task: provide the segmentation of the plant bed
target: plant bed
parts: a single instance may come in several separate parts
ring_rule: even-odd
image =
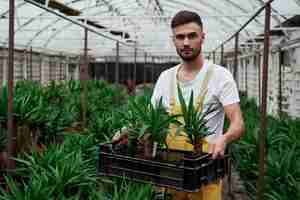
[[[202,184],[207,184],[220,178],[223,178],[228,171],[228,155],[221,159],[211,160],[209,154],[195,154],[191,152],[159,150],[157,151],[157,155],[152,159],[145,159],[138,155],[132,156],[126,153],[126,150],[115,149],[113,145],[106,143],[98,146],[98,161],[97,165],[98,175],[105,176],[125,178],[136,181],[150,183],[159,186],[171,188],[182,191],[193,192],[198,192]]]

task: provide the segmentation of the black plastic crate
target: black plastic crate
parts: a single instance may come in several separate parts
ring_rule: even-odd
[[[128,155],[113,151],[113,146],[110,144],[102,144],[98,146],[98,175],[116,177],[123,177],[134,181],[150,183],[159,186],[171,188],[182,191],[193,192],[198,192],[202,184],[207,184],[223,177],[228,171],[228,155],[221,159],[211,160],[208,154],[204,154],[200,156],[191,156],[190,152],[175,151],[167,152],[159,149],[158,154],[160,159],[148,160],[140,158],[128,156]],[[175,159],[173,157],[182,158],[180,159]],[[160,158],[164,156],[164,161]]]

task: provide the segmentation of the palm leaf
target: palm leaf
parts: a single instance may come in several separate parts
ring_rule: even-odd
[[[181,88],[180,88],[179,84],[177,85],[178,91],[178,96],[181,107],[182,114],[185,122],[187,122],[188,121],[188,117],[187,106],[184,99]]]
[[[177,84],[178,90],[178,96],[182,112],[184,123],[183,128],[189,139],[192,145],[193,144],[199,143],[202,138],[209,135],[214,133],[209,132],[207,127],[206,126],[207,122],[206,117],[210,114],[216,110],[216,108],[213,108],[213,105],[210,105],[208,109],[205,112],[201,112],[203,111],[196,108],[199,108],[194,106],[194,94],[192,90],[189,101],[188,106],[187,105],[184,99],[181,88]]]

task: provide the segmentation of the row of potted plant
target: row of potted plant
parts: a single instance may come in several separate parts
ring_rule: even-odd
[[[123,192],[124,183],[120,184],[116,180],[112,183],[114,189],[104,189],[99,184],[100,179],[96,179],[96,156],[95,145],[104,142],[109,142],[115,132],[125,126],[130,129],[128,137],[132,147],[137,147],[132,144],[144,144],[148,141],[159,144],[156,146],[167,148],[165,141],[170,123],[177,123],[181,129],[188,131],[188,135],[191,143],[196,143],[209,133],[205,128],[205,120],[204,115],[194,109],[193,103],[193,95],[188,105],[183,99],[180,88],[178,92],[181,97],[181,103],[184,114],[181,116],[185,122],[185,126],[181,125],[178,116],[169,116],[160,101],[158,105],[154,106],[150,103],[150,99],[151,93],[144,94],[139,96],[132,97],[127,101],[127,97],[123,89],[118,86],[98,82],[93,84],[97,86],[89,89],[88,98],[88,125],[85,130],[80,130],[85,134],[64,136],[64,142],[58,145],[57,142],[49,142],[48,148],[41,152],[37,152],[34,150],[25,154],[19,154],[17,160],[17,172],[18,181],[12,177],[6,178],[9,190],[8,191],[2,190],[0,199],[34,199],[44,195],[46,199],[102,199],[123,199],[119,192]],[[28,94],[34,94],[40,92],[42,95],[38,98],[28,98],[30,99],[39,99],[31,103],[38,106],[30,108],[37,110],[36,112],[31,112],[44,117],[35,117],[35,119],[48,119],[48,124],[43,123],[49,129],[53,124],[53,130],[44,130],[41,121],[37,120],[41,131],[39,138],[44,138],[43,141],[53,140],[43,136],[44,131],[48,131],[49,135],[58,135],[64,131],[66,126],[69,126],[76,121],[79,111],[77,107],[79,103],[80,86],[78,82],[69,82],[64,84],[50,83],[47,87],[51,89],[48,94],[43,94],[45,87],[35,86],[31,89],[37,92],[29,92],[29,86],[24,87],[28,89]],[[126,183],[127,187],[133,187],[132,192],[140,193],[140,199],[151,199],[151,195],[153,194],[152,187],[138,184]],[[69,110],[73,120],[67,121],[64,114],[65,110]],[[48,99],[49,105],[42,104],[44,98]],[[15,91],[21,91],[25,94],[26,89],[22,90],[21,87]],[[147,158],[152,157],[151,153],[146,154]],[[200,120],[199,123],[193,123],[193,120]],[[31,120],[33,115],[31,113],[28,115]],[[56,111],[49,108],[57,107]],[[133,197],[128,193],[128,199]],[[48,112],[40,112],[42,109]],[[71,174],[76,174],[72,178]]]
[[[266,163],[265,190],[264,199],[275,200],[300,199],[300,133],[299,135],[300,125],[299,119],[292,119],[286,115],[279,118],[268,116],[268,123],[266,145]],[[243,178],[250,197],[254,199],[257,192],[257,182],[259,167],[259,152],[260,114],[259,110],[254,100],[247,100],[244,96],[241,101],[241,107],[243,111],[245,120],[246,131],[242,139],[233,145],[231,149],[235,163],[234,163],[242,178]]]
[[[79,109],[80,81],[70,81],[61,83],[53,82],[46,86],[42,86],[38,83],[34,82],[18,82],[15,88],[14,105],[19,105],[14,108],[17,121],[21,117],[24,124],[28,124],[37,126],[40,132],[38,139],[47,145],[47,149],[39,151],[35,148],[25,151],[19,151],[16,160],[17,165],[16,174],[5,177],[6,187],[2,188],[0,195],[0,199],[106,199],[112,197],[117,200],[119,195],[118,194],[110,195],[106,192],[102,192],[96,176],[96,144],[103,142],[111,136],[107,132],[107,137],[103,136],[102,131],[112,132],[119,128],[117,118],[114,114],[116,110],[124,104],[127,98],[126,91],[122,86],[114,85],[110,85],[102,81],[88,81],[88,126],[84,129],[80,129],[81,135],[76,134],[66,135],[66,131],[69,131],[79,118]],[[4,150],[6,143],[1,140],[1,150]],[[2,134],[6,131],[6,126],[3,133],[1,128],[1,138],[6,138],[6,135]],[[64,136],[61,142],[57,141],[59,135]],[[120,186],[116,184],[115,191],[119,190]],[[132,185],[132,188],[142,187],[144,186]],[[23,136],[25,128],[19,133]],[[20,105],[18,102],[24,102]],[[23,137],[24,140],[29,138]],[[18,125],[20,128],[20,120]],[[97,123],[101,123],[100,127]],[[30,106],[25,108],[26,105]]]

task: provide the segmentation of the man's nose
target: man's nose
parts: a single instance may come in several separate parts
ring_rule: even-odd
[[[183,45],[186,46],[188,46],[190,43],[190,39],[189,41],[188,37],[185,37],[183,41]]]

